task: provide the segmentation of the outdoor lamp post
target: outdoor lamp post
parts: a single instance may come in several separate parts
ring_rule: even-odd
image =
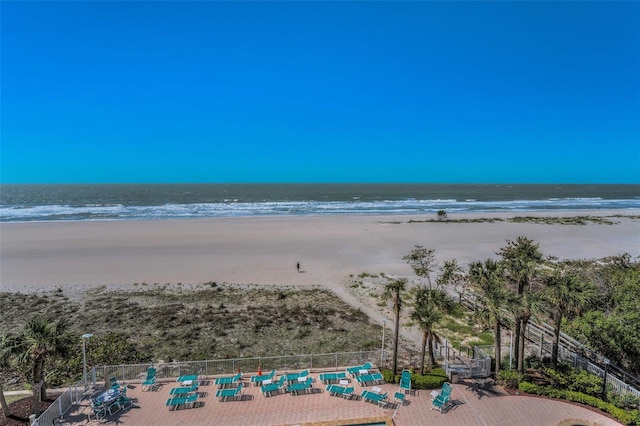
[[[384,364],[384,357],[385,339],[386,319],[383,319],[382,321],[383,327],[382,332],[382,336],[381,355],[381,362],[380,366],[382,367]]]
[[[611,361],[607,358],[605,358],[603,362],[604,362],[604,374],[602,390],[602,399],[606,401],[606,385],[607,379],[608,367]]]
[[[92,334],[83,334],[82,337],[83,362],[83,379],[85,391],[87,388],[87,380],[86,373],[87,369],[86,362],[86,355],[85,340],[92,337],[94,335]]]

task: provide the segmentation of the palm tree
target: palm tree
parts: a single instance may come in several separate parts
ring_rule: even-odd
[[[394,375],[397,370],[397,357],[399,337],[400,314],[403,304],[402,296],[406,290],[407,281],[404,277],[396,280],[391,280],[385,285],[383,293],[381,297],[383,301],[387,301],[392,300],[393,308],[395,315],[395,334],[394,341],[393,364],[393,369]]]
[[[46,399],[45,373],[46,361],[51,358],[67,355],[72,344],[73,338],[67,331],[67,321],[63,318],[55,324],[45,319],[35,318],[28,321],[20,333],[7,336],[3,343],[2,350],[2,357],[13,359],[19,364],[25,365],[32,364],[33,402],[33,413],[39,416],[39,403],[42,399]]]
[[[483,262],[478,261],[470,264],[469,271],[469,277],[471,281],[476,287],[479,292],[479,296],[480,308],[475,311],[475,315],[479,322],[489,327],[494,329],[495,341],[494,345],[495,353],[496,372],[500,370],[501,356],[501,326],[508,321],[507,311],[514,306],[515,301],[512,295],[504,285],[503,265],[491,259],[488,259]]]
[[[520,235],[515,241],[507,241],[507,245],[496,253],[501,256],[505,269],[506,274],[515,291],[519,298],[522,298],[526,289],[531,287],[532,282],[537,273],[538,268],[543,260],[543,255],[539,248],[539,244],[532,242],[534,241]],[[524,347],[524,334],[526,326],[523,324],[526,311],[515,312],[515,332],[514,353],[516,361],[521,359],[520,349]]]
[[[422,331],[422,346],[420,370],[421,374],[424,374],[424,369],[426,350],[427,344],[429,349],[429,364],[431,368],[435,363],[435,358],[433,348],[433,342],[441,342],[440,336],[436,333],[435,326],[443,319],[443,314],[450,313],[454,307],[454,303],[442,288],[431,289],[424,287],[420,287],[415,294],[414,310],[411,313],[410,318],[415,325],[419,326]]]
[[[579,313],[583,307],[587,305],[596,296],[591,282],[582,282],[577,272],[567,264],[555,264],[553,271],[545,280],[548,298],[553,310],[552,316],[554,321],[554,339],[552,349],[552,364],[557,367],[559,339],[562,320],[567,313]]]

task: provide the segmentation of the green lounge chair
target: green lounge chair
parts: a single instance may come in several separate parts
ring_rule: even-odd
[[[114,376],[115,377],[110,377],[109,382],[110,382],[109,384],[110,388],[115,389],[119,389],[121,385],[118,382],[116,377]]]
[[[196,374],[194,375],[185,375],[178,377],[177,382],[194,381],[195,381],[198,379],[198,375]]]
[[[171,398],[166,401],[165,406],[169,407],[171,411],[177,409],[181,406],[184,406],[185,408],[189,405],[193,407],[198,398],[198,394],[194,394],[189,396],[183,397],[175,397]]]
[[[171,395],[181,396],[196,392],[197,391],[199,386],[199,382],[197,380],[192,386],[188,387],[184,387],[172,388],[169,393]]]
[[[287,387],[287,391],[292,395],[296,395],[304,391],[306,394],[306,391],[312,388],[313,378],[309,377],[303,382],[296,382],[292,384],[291,384]]]
[[[337,372],[335,373],[321,373],[319,377],[323,384],[329,384],[335,382],[336,382],[342,379],[346,379],[346,373],[344,372]]]
[[[255,375],[250,377],[250,382],[256,384],[256,386],[267,380],[272,380],[273,378],[276,374],[276,370],[274,369],[267,375]]]
[[[400,405],[404,405],[405,399],[405,394],[401,392],[395,392],[394,397],[395,401],[399,403]]]
[[[240,381],[242,377],[242,373],[240,372],[233,376],[222,377],[218,378],[215,379],[215,384],[218,385],[219,389],[227,388],[236,384]]]
[[[346,399],[351,399],[353,395],[354,389],[354,387],[343,387],[338,385],[330,384],[329,384],[326,389],[330,394],[332,396],[338,396],[342,397]]]
[[[381,407],[385,406],[387,402],[386,399],[388,394],[387,392],[380,394],[366,390],[363,390],[362,394],[363,400],[371,402],[376,404]]]
[[[234,400],[240,397],[241,399],[241,393],[243,388],[243,384],[239,383],[236,388],[232,389],[220,389],[216,391],[216,397],[219,398],[221,402],[223,402],[230,399]]]
[[[283,388],[286,382],[284,374],[277,383],[272,383],[264,385],[261,386],[261,390],[262,394],[266,397],[270,396],[274,392],[280,393],[280,392]]]
[[[141,387],[141,391],[149,390],[153,390],[155,386],[156,382],[156,368],[152,367],[148,367],[147,374],[145,379],[142,383]]]

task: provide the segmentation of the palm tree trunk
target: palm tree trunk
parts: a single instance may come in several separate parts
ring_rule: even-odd
[[[33,381],[33,393],[32,410],[36,417],[40,415],[40,388],[42,385],[42,377],[44,373],[44,363],[42,359],[38,357],[34,360]]]
[[[428,343],[430,364],[429,365],[430,369],[432,369],[436,362],[435,361],[434,349],[433,344],[434,341],[433,334],[429,339]]]
[[[424,367],[425,361],[426,349],[428,338],[427,332],[423,330],[422,341],[421,353],[420,374],[424,376]]]
[[[513,350],[514,350],[513,357],[518,364],[520,357],[520,351],[521,333],[522,317],[516,317],[514,326],[515,330]]]
[[[501,358],[501,336],[500,323],[496,321],[495,334],[495,351],[496,363],[495,361],[496,367],[496,372],[497,374],[500,370]]]
[[[526,331],[530,317],[526,316],[521,319],[521,332],[519,346],[517,362],[517,368],[519,372],[524,373],[525,367],[525,362],[524,364],[525,356],[525,339]]]
[[[398,353],[399,331],[400,311],[396,310],[395,330],[394,343],[393,366],[393,373],[396,374],[397,370],[397,365]]]
[[[4,391],[3,384],[0,384],[0,404],[2,408],[4,417],[7,418],[10,414],[8,406],[4,395]]]
[[[556,320],[554,326],[554,338],[552,348],[552,365],[557,367],[558,359],[559,340],[560,334],[560,330],[562,319],[563,314],[562,310],[559,310],[556,316]]]

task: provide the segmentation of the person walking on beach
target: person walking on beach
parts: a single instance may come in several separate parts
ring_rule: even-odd
[[[300,262],[297,262],[296,266],[297,270],[297,272],[300,272]]]

